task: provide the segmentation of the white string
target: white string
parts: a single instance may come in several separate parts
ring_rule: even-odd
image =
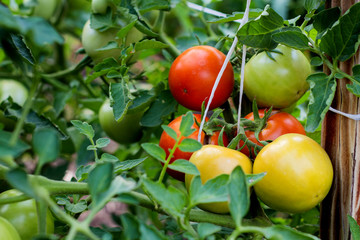
[[[330,106],[329,110],[336,113],[351,119],[356,120],[360,120],[360,114],[350,114],[342,112],[331,107]]]
[[[196,3],[186,2],[187,6],[195,10],[196,10],[207,13],[208,14],[219,17],[227,17],[227,14],[225,14],[221,12],[208,8],[195,4]],[[234,20],[234,22],[238,22],[241,23],[241,19],[237,20]]]
[[[205,110],[204,115],[201,122],[198,135],[198,140],[200,143],[201,139],[201,135],[202,131],[209,108],[214,96],[216,90],[224,71],[225,71],[227,65],[233,52],[234,52],[236,45],[238,41],[237,37],[235,36],[232,44],[227,54],[223,64],[214,84]],[[241,20],[241,25],[240,23],[239,30],[248,20],[248,18],[251,0],[247,0],[246,10],[245,11],[244,16]],[[243,66],[241,70],[243,76]],[[245,59],[243,56],[243,63]],[[241,90],[241,94],[242,96],[242,92]],[[243,54],[244,56],[244,51]]]

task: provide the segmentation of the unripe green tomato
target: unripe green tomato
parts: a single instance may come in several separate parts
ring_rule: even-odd
[[[106,100],[101,107],[99,111],[99,121],[102,128],[109,137],[115,141],[121,144],[128,144],[136,142],[142,137],[142,128],[140,125],[140,121],[143,115],[144,111],[139,111],[132,113],[128,113],[119,121],[115,120],[112,107],[110,105],[110,101]]]
[[[37,234],[38,234],[38,218],[36,206],[36,201],[33,199],[23,201],[0,205],[0,216],[8,220],[15,228],[19,234],[22,240],[29,240]],[[46,219],[46,233],[50,234],[54,233],[54,220],[52,214],[48,209]],[[12,189],[4,192],[0,194],[0,199],[8,198],[17,196],[23,194],[17,190]]]
[[[305,55],[300,51],[281,45],[274,49],[279,51],[283,54],[272,52],[270,53],[274,59],[271,59],[264,51],[252,57],[245,65],[244,92],[250,100],[256,99],[257,104],[262,107],[287,108],[293,104],[308,90],[309,86],[306,80],[311,71],[311,66],[309,61]]]
[[[15,228],[9,221],[2,217],[0,217],[0,239],[9,240],[21,240],[21,239]]]
[[[108,0],[92,0],[91,5],[92,12],[95,13],[103,14],[106,13],[106,9],[107,9],[109,2],[108,4]]]
[[[32,15],[42,17],[47,20],[51,18],[55,12],[55,11],[58,6],[58,0],[37,0],[37,4],[33,9]],[[25,5],[31,1],[29,0],[24,0],[24,2],[23,2]]]
[[[5,79],[7,80],[0,80],[0,103],[6,99],[7,99],[10,95],[13,100],[13,101],[21,106],[23,105],[26,100],[28,96],[28,91],[24,86],[24,85],[17,81],[9,79]],[[0,109],[0,122],[3,123],[6,130],[10,130],[14,128],[16,122],[11,119],[5,117],[3,112]]]
[[[95,63],[101,62],[103,59],[112,57],[117,60],[121,55],[121,49],[117,49],[97,50],[107,45],[109,42],[114,41],[121,45],[122,40],[117,38],[117,33],[120,29],[109,29],[103,32],[98,31],[90,27],[90,19],[84,25],[81,38],[83,47],[88,55],[93,59]],[[131,43],[139,41],[144,36],[134,27],[128,32],[126,40],[125,46],[129,46]]]
[[[189,161],[195,165],[199,171],[202,184],[206,183],[209,180],[218,176],[222,174],[230,174],[237,166],[241,166],[241,167],[245,174],[252,174],[252,163],[250,159],[244,154],[238,151],[224,147],[216,145],[205,145],[199,150],[194,152],[190,157]],[[204,210],[216,213],[228,213],[229,209],[228,202],[217,202],[213,203],[200,204],[198,207]],[[188,190],[190,189],[191,180],[194,176],[190,174],[185,174],[185,185]]]

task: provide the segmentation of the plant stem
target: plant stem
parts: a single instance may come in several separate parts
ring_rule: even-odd
[[[88,56],[86,56],[75,66],[70,67],[70,68],[53,73],[47,74],[43,74],[44,77],[53,78],[59,78],[64,77],[71,74],[77,73],[83,69],[86,66],[90,63],[91,63],[92,59]]]

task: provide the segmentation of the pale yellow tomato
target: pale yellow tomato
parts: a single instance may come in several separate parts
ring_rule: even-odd
[[[266,172],[265,177],[253,186],[258,197],[267,205],[275,210],[293,213],[302,212],[306,211],[314,207],[322,201],[330,190],[333,178],[333,169],[331,161],[324,149],[316,142],[312,139],[304,135],[291,133],[283,135],[267,145],[259,152],[254,162],[253,173],[256,174]]]
[[[189,160],[192,163],[196,166],[200,173],[200,177],[203,184],[209,180],[218,176],[222,174],[230,174],[236,166],[241,166],[245,174],[252,174],[252,163],[250,159],[244,154],[238,151],[224,147],[216,145],[204,145],[201,149],[193,153]],[[217,203],[208,203],[199,205],[198,207],[204,210],[216,213],[228,213],[229,209],[228,202],[219,202]],[[189,189],[190,185],[193,175],[185,174],[185,184],[187,189]]]

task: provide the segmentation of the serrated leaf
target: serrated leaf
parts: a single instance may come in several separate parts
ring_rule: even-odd
[[[191,127],[194,125],[194,117],[191,111],[190,111],[181,117],[180,129],[179,127],[179,129],[182,135],[183,136],[187,137],[192,134],[195,130],[195,129]]]
[[[87,208],[87,202],[84,200],[80,200],[80,201],[76,203],[72,203],[68,201],[66,202],[65,206],[66,210],[70,212],[75,214],[80,213],[86,210]]]
[[[161,206],[164,210],[173,216],[180,217],[184,216],[182,212],[186,205],[186,195],[181,191],[173,186],[169,186],[168,189],[161,183],[152,181],[147,179],[143,179],[143,185],[146,190]]]
[[[73,125],[78,131],[86,136],[88,137],[86,138],[92,139],[94,136],[95,135],[94,130],[91,125],[90,125],[86,122],[82,122],[78,120],[71,120],[71,122]]]
[[[178,159],[172,163],[168,165],[168,168],[181,172],[193,175],[198,175],[200,174],[198,170],[195,165],[187,160],[182,159]]]
[[[231,215],[235,222],[236,226],[240,228],[243,218],[247,213],[249,209],[250,205],[250,193],[246,177],[241,167],[237,166],[232,172],[229,179],[228,187],[228,191],[230,195],[230,200],[229,207]]]
[[[314,132],[321,123],[333,100],[336,88],[336,82],[334,78],[330,78],[324,73],[316,73],[309,76],[307,80],[310,86],[310,90],[308,110],[308,115],[305,129],[308,132]]]
[[[272,9],[267,6],[259,17],[254,20],[248,22],[238,31],[237,35],[239,42],[240,42],[248,46],[254,47],[258,48],[271,49],[275,48],[277,44],[272,38],[272,33],[276,30],[282,27],[284,23],[284,19]]]
[[[348,219],[353,240],[360,240],[360,228],[358,224],[354,218],[352,216],[348,215]]]
[[[144,162],[147,158],[147,157],[144,158],[128,160],[116,163],[115,166],[115,173],[120,173],[120,172],[129,170],[139,165]]]
[[[341,17],[340,17],[339,21],[334,24],[331,29],[330,29],[322,36],[320,44],[320,51],[324,52],[333,58],[341,61],[345,61],[354,55],[359,45],[360,23],[360,3],[356,3]]]
[[[132,104],[129,106],[128,111],[130,113],[137,111],[142,111],[149,107],[149,105],[153,102],[155,95],[153,91],[151,89],[150,91],[144,90],[140,90],[135,93],[132,94],[136,97],[133,100]]]
[[[199,223],[197,229],[200,239],[206,239],[206,237],[207,237],[214,234],[215,233],[221,231],[221,227],[217,225],[209,223]]]
[[[100,138],[96,140],[96,147],[99,148],[103,148],[107,146],[110,142],[110,139],[106,138]]]
[[[351,84],[346,84],[346,87],[348,90],[349,91],[357,97],[360,97],[360,84],[356,82],[355,82]]]
[[[144,143],[140,145],[149,155],[158,160],[162,162],[164,162],[165,158],[166,158],[166,154],[164,150],[156,144],[152,143]]]
[[[273,39],[278,43],[300,50],[306,50],[310,48],[308,42],[309,44],[309,41],[307,37],[303,34],[299,28],[295,27],[290,27],[286,28],[282,28],[279,32],[273,34]]]
[[[201,180],[199,175],[194,177],[191,182],[190,187],[190,200],[192,205],[196,205],[204,203],[219,202],[223,202],[228,200],[227,183],[230,175],[223,174],[216,177],[207,181],[204,185],[201,184]]]
[[[80,182],[85,181],[88,177],[89,172],[92,170],[93,166],[91,165],[80,165],[82,166],[78,167],[75,173],[75,176],[78,182]]]
[[[25,43],[22,37],[18,35],[12,34],[10,34],[10,35],[15,47],[16,47],[17,51],[21,57],[27,61],[29,63],[33,65],[34,63],[35,65],[35,60],[30,49],[29,48]]]
[[[34,132],[32,140],[34,153],[35,152],[39,157],[39,163],[38,161],[39,167],[40,167],[45,164],[53,161],[59,156],[60,150],[60,140],[58,135],[56,131],[52,129],[48,129],[44,128],[46,129],[41,129]]]
[[[110,99],[112,99],[113,103],[113,105],[111,105],[113,109],[114,115],[116,121],[120,121],[124,116],[128,108],[132,102],[130,91],[127,85],[123,79],[120,83],[111,83],[110,86]]]
[[[161,49],[170,47],[168,45],[154,39],[148,40],[150,39],[146,39],[136,43],[135,46],[135,52],[150,49]]]
[[[304,6],[307,11],[307,12],[311,12],[312,10],[316,10],[320,5],[323,1],[321,0],[305,0]]]
[[[17,157],[24,152],[29,149],[30,149],[30,146],[22,140],[18,139],[15,145],[11,145],[10,142],[10,138],[11,140],[12,133],[0,130],[0,157],[10,156],[13,157]]]
[[[106,153],[105,153],[101,155],[100,161],[104,161],[111,162],[115,163],[119,161],[119,160],[116,156]]]
[[[170,127],[166,125],[163,125],[161,126],[164,131],[173,139],[176,141],[178,137],[176,132],[175,131],[175,130]]]
[[[202,146],[202,144],[196,140],[194,139],[189,138],[185,138],[180,142],[179,149],[184,152],[193,152],[199,150]]]

